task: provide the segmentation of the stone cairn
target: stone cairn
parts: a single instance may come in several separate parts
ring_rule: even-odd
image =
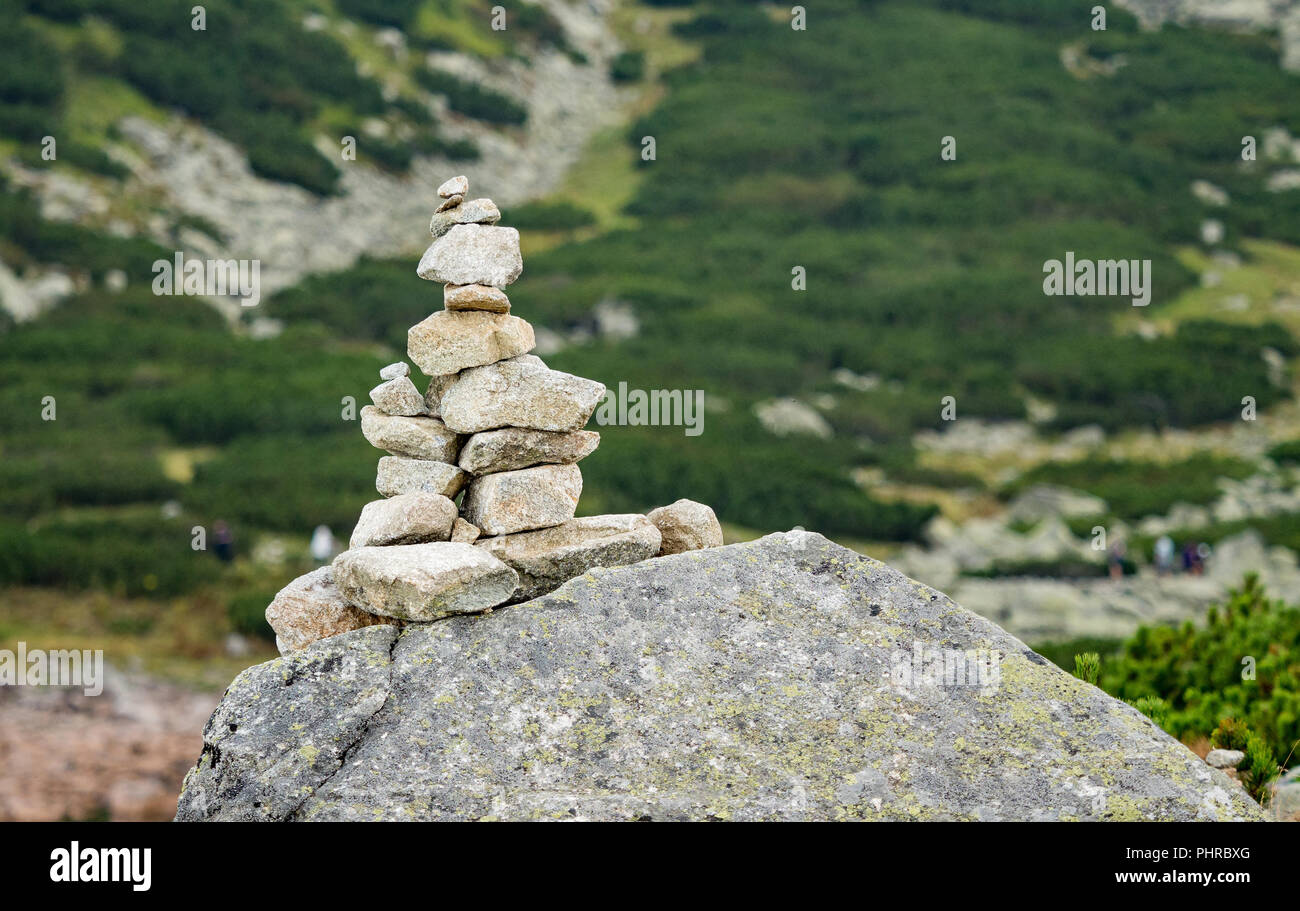
[[[463,175],[443,183],[430,231],[434,239],[416,268],[420,278],[443,283],[443,308],[408,330],[408,356],[432,380],[422,396],[403,361],[384,367],[361,415],[361,430],[368,442],[389,454],[379,459],[376,488],[383,497],[364,506],[349,547],[329,565],[296,579],[278,594],[265,612],[282,655],[299,650],[317,640],[373,624],[428,622],[536,598],[595,567],[611,567],[723,543],[720,525],[710,507],[684,499],[651,512],[574,518],[583,482],[577,463],[597,449],[600,434],[583,429],[606,390],[603,384],[547,368],[541,359],[528,353],[535,345],[533,326],[513,314],[504,290],[523,270],[517,229],[498,226],[500,211],[490,199],[467,200],[468,180]]]

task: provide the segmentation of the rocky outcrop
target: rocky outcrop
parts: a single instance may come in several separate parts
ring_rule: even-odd
[[[544,597],[511,607],[404,628],[377,625],[320,641],[301,652],[251,668],[237,677],[205,729],[203,750],[179,797],[178,820],[755,819],[1256,820],[1264,814],[1239,788],[1132,708],[1053,666],[1002,629],[888,567],[810,533],[790,532],[728,547],[699,550],[580,575]]]

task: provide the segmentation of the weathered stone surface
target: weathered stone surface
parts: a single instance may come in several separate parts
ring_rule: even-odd
[[[400,630],[384,623],[320,641],[303,651],[247,669],[236,678],[204,728],[202,752],[195,767],[187,774],[177,810],[177,820],[273,821],[293,818],[307,795],[339,772],[349,750],[362,740],[368,725],[390,696],[391,653]]]
[[[417,543],[448,540],[458,512],[455,502],[443,495],[416,491],[369,503],[364,508],[350,538],[350,548]]]
[[[440,401],[443,393],[456,378],[459,374],[451,374],[431,377],[425,395],[425,404],[430,414],[436,417],[440,417]]]
[[[507,601],[517,586],[517,573],[490,554],[470,544],[446,542],[379,547],[363,547],[346,551],[335,559],[333,565],[336,583],[350,604],[376,615],[411,621],[430,621],[457,614],[481,611]]]
[[[386,497],[419,491],[437,494],[453,499],[464,485],[468,477],[464,471],[449,463],[387,455],[379,460],[376,484],[377,492]]]
[[[409,376],[409,366],[404,362],[397,362],[381,368],[380,375],[382,380],[393,380],[402,377]]]
[[[371,390],[369,394],[374,406],[387,414],[397,416],[415,416],[427,414],[424,399],[408,376],[399,376],[382,383]]]
[[[398,456],[452,463],[456,461],[460,449],[462,437],[449,429],[438,419],[430,417],[410,417],[387,415],[374,406],[364,406],[361,412],[361,427],[363,435],[372,445]]]
[[[509,426],[561,432],[577,431],[585,425],[605,391],[604,384],[547,368],[541,359],[530,354],[482,367],[463,371],[443,393],[439,410],[445,423],[459,432],[472,433]]]
[[[535,346],[533,326],[518,317],[476,310],[468,311],[444,311],[436,312],[408,330],[408,353],[412,361],[431,377],[456,373],[470,367],[485,365],[524,354]]]
[[[510,227],[478,224],[456,224],[427,248],[417,268],[417,275],[428,280],[458,284],[482,284],[500,287],[508,286],[519,277],[523,269],[518,230]],[[451,212],[457,212],[462,206]]]
[[[646,517],[658,528],[662,536],[662,548],[659,555],[669,555],[697,549],[722,546],[723,540],[721,526],[713,510],[707,505],[686,499],[680,499],[672,504],[652,510]]]
[[[450,540],[459,543],[473,543],[480,538],[481,532],[476,526],[460,517],[455,519],[451,532]]]
[[[387,692],[364,723],[347,711],[361,682],[350,677],[313,691],[311,674],[347,646],[369,647],[374,628],[345,634],[241,674],[207,729],[208,746],[181,797],[178,819],[757,819],[1259,820],[1265,815],[1237,786],[1130,707],[1054,666],[993,624],[888,567],[810,533],[793,532],[589,573],[526,605],[404,629],[391,653],[373,646],[374,667],[358,662],[364,682]],[[924,655],[973,651],[987,656],[997,675],[980,685],[902,679],[915,650]],[[295,796],[251,810],[252,801],[276,786]]]
[[[516,570],[519,575],[519,586],[511,599],[515,601],[527,600],[552,591],[569,579],[583,574],[595,567],[613,567],[639,562],[659,553],[660,533],[646,517],[638,514],[623,514],[576,518],[557,526],[484,539],[477,544]]]
[[[558,525],[573,518],[582,488],[581,473],[576,465],[548,465],[532,468],[479,476],[470,482],[463,504],[464,517],[488,535],[498,535]]]
[[[449,284],[444,286],[444,307],[448,310],[480,310],[493,312],[506,313],[510,312],[510,302],[508,296],[499,289],[484,285],[453,285]]]
[[[464,201],[464,195],[456,195],[448,198],[436,209],[436,213],[442,213],[458,206]]]
[[[281,590],[266,609],[265,618],[276,634],[277,646],[282,654],[300,650],[316,641],[377,623],[390,621],[352,607],[335,584],[331,567],[325,566],[296,579]]]
[[[509,471],[541,464],[569,464],[577,462],[594,452],[599,443],[600,436],[598,432],[581,430],[564,433],[508,427],[474,434],[467,439],[461,450],[458,464],[465,470],[474,474],[485,474]]]
[[[1237,750],[1213,749],[1206,755],[1206,763],[1213,767],[1220,769],[1234,769],[1238,767],[1245,757],[1244,752]]]
[[[458,224],[477,224],[494,225],[502,218],[499,209],[491,199],[482,198],[468,201],[449,210],[436,212],[433,216],[430,225],[430,235],[436,239],[442,237]]]
[[[467,177],[463,175],[459,175],[448,180],[438,187],[437,193],[439,197],[445,199],[451,198],[458,195],[462,196],[468,193],[468,181]]]

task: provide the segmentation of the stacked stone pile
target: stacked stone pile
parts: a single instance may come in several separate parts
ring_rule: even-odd
[[[550,369],[531,352],[535,343],[532,325],[513,314],[505,288],[523,272],[518,231],[498,225],[501,213],[491,199],[468,199],[468,180],[458,176],[439,187],[441,201],[429,228],[434,239],[416,269],[421,278],[443,283],[443,308],[408,330],[408,357],[431,380],[422,395],[404,362],[387,365],[361,414],[361,432],[372,445],[389,453],[379,459],[375,488],[384,498],[365,505],[351,537],[350,548],[329,565],[296,580],[279,593],[266,612],[282,653],[300,650],[316,640],[377,623],[428,622],[534,598],[595,567],[611,567],[723,543],[720,526],[710,507],[684,499],[649,513],[574,518],[583,484],[578,463],[597,449],[600,434],[583,429],[605,392],[604,384]]]

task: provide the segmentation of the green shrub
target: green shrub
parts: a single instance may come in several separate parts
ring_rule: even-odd
[[[227,615],[235,631],[244,634],[274,642],[275,635],[265,618],[265,611],[277,592],[253,591],[239,593],[231,596],[227,603]]]
[[[1098,683],[1101,666],[1101,657],[1096,653],[1083,653],[1075,656],[1074,663],[1074,675],[1085,682],[1095,685]]]
[[[1244,752],[1251,732],[1245,725],[1232,718],[1224,718],[1210,735],[1211,746],[1216,749],[1240,751]]]
[[[1206,504],[1219,497],[1218,478],[1223,477],[1241,479],[1253,473],[1255,467],[1244,461],[1199,454],[1183,461],[1166,463],[1088,459],[1075,462],[1050,462],[1041,464],[1022,475],[1009,490],[1015,494],[1042,482],[1079,489],[1098,496],[1109,504],[1113,514],[1125,520],[1166,513],[1175,503]]]
[[[963,571],[961,575],[976,578],[1036,577],[1078,579],[1107,576],[1108,568],[1104,562],[1092,562],[1073,556],[1067,556],[1062,558],[1014,561],[999,560],[984,569]],[[1130,575],[1136,572],[1136,565],[1127,559],[1121,563],[1124,574]]]
[[[1300,440],[1291,440],[1276,445],[1270,448],[1267,453],[1268,457],[1279,463],[1290,464],[1300,463]]]
[[[1203,628],[1188,623],[1178,628],[1142,627],[1124,644],[1121,654],[1105,662],[1099,685],[1111,694],[1142,707],[1142,699],[1164,701],[1162,727],[1185,742],[1206,736],[1225,748],[1244,749],[1252,730],[1266,750],[1273,756],[1288,756],[1300,737],[1300,607],[1268,599],[1252,574],[1240,589],[1231,592],[1226,603],[1210,608]],[[1255,774],[1263,776],[1265,764],[1261,758]]]
[[[451,109],[466,116],[493,123],[516,125],[523,124],[527,118],[527,109],[509,97],[480,85],[463,80],[445,71],[423,68],[415,71],[415,78],[419,84],[432,93],[444,95]]]
[[[510,224],[521,230],[556,231],[570,231],[590,226],[596,222],[594,214],[568,201],[548,202],[539,202],[535,201],[514,207],[508,211]]]
[[[1136,709],[1146,715],[1158,726],[1162,728],[1167,727],[1170,708],[1169,704],[1165,699],[1155,696],[1143,696],[1131,703]]]
[[[611,78],[616,82],[622,83],[639,81],[643,79],[645,74],[645,58],[643,52],[637,51],[625,51],[616,55],[611,62],[610,69]]]
[[[1248,792],[1258,801],[1262,803],[1268,798],[1271,792],[1270,785],[1281,773],[1273,751],[1263,739],[1252,732],[1245,741],[1245,756],[1238,769],[1241,780]]]
[[[186,523],[149,517],[51,521],[32,529],[22,525],[0,524],[0,585],[35,585],[74,589],[98,589],[129,596],[166,597],[181,594],[217,579],[221,571],[217,560],[209,553],[191,550],[191,527]]]

